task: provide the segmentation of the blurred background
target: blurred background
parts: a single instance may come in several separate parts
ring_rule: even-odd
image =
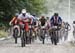
[[[61,17],[62,17],[63,21],[68,21],[70,23],[74,22],[72,21],[75,20],[74,16],[75,18],[75,6],[74,8],[75,4],[75,0],[0,0],[0,31],[7,30],[9,27],[9,22],[13,17],[15,14],[16,13],[20,13],[20,11],[24,8],[26,8],[28,12],[30,12],[32,14],[37,14],[35,15],[40,16],[41,14],[45,14],[43,15],[51,17],[54,13],[54,12],[58,12]],[[1,33],[0,34],[5,34],[3,33],[5,32]]]

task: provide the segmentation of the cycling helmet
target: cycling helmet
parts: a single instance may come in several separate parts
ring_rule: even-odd
[[[33,14],[34,17],[37,15]]]
[[[73,24],[75,24],[75,21],[73,21]]]
[[[26,14],[27,15],[31,15],[28,11]]]
[[[41,18],[45,18],[45,16],[41,16]]]
[[[58,13],[54,13],[54,16],[58,16]]]
[[[26,13],[26,9],[22,9],[21,13]]]
[[[48,19],[49,19],[49,17],[45,17]]]

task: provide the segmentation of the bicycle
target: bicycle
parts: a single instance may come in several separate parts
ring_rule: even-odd
[[[59,41],[58,31],[62,28],[59,26],[53,26],[51,30],[52,30],[51,34],[52,32],[51,36],[51,40],[52,44],[57,45],[57,44]]]
[[[21,35],[20,33],[21,37],[21,46],[24,47],[25,47],[26,43],[27,45],[30,40],[29,33],[29,27],[28,26],[29,22],[28,24],[29,19],[25,19],[27,20],[23,20],[21,26],[20,24],[20,29]]]
[[[20,37],[20,33],[18,29],[19,29],[19,25],[18,24],[14,25],[16,24],[11,24],[12,27],[13,25],[13,37],[15,40],[15,44],[17,44],[17,39]]]
[[[41,29],[41,33],[40,36],[41,34],[42,44],[46,43],[45,42],[45,26],[42,26]]]
[[[21,47],[24,47],[26,43],[26,34],[24,33],[26,33],[24,28],[25,26],[25,24],[21,24],[20,26],[20,30],[21,40]]]

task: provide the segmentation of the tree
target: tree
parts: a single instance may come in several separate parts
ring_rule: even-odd
[[[13,17],[16,12],[20,12],[23,8],[26,8],[28,12],[30,12],[32,14],[40,15],[41,13],[46,12],[46,8],[45,3],[46,0],[0,0],[0,20],[4,19],[7,20],[5,19],[9,20]]]

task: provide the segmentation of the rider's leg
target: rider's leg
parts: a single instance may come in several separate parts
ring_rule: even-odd
[[[51,41],[53,45],[53,41],[54,37],[53,38],[54,33],[52,31],[51,34]]]
[[[65,32],[64,41],[66,41],[68,37],[68,31]]]

